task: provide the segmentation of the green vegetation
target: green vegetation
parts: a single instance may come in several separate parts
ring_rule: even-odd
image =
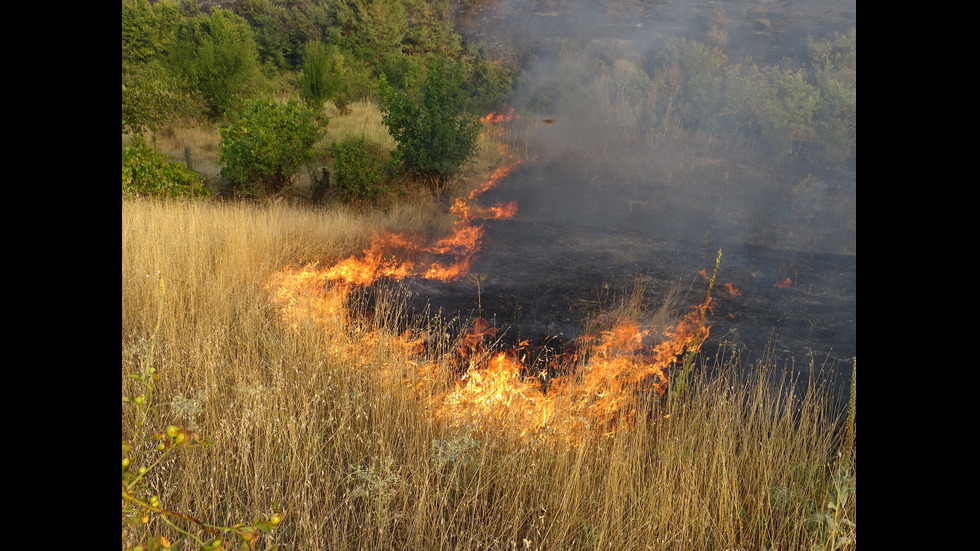
[[[358,136],[335,142],[330,151],[332,162],[333,186],[342,199],[349,201],[376,199],[385,193],[386,189],[383,183],[386,179],[390,156],[380,145],[369,141],[362,136]]]
[[[172,161],[148,146],[142,135],[137,135],[131,145],[124,148],[122,155],[122,199],[141,197],[165,197],[172,198],[202,196],[209,194],[196,173],[187,169],[182,163]]]
[[[335,99],[335,103],[343,103],[335,98],[336,94],[340,89],[344,75],[348,70],[343,56],[334,45],[327,46],[317,40],[307,44],[305,51],[302,72],[297,84],[303,99],[310,108],[317,112],[322,111],[325,102],[330,99]]]
[[[383,74],[380,81],[380,108],[383,114],[383,121],[397,143],[395,154],[407,170],[414,171],[424,178],[430,179],[442,186],[464,163],[475,155],[480,127],[477,117],[466,114],[466,97],[461,69],[458,65],[448,65],[445,58],[435,57],[425,68],[421,83],[417,83],[420,75],[408,79],[408,90],[393,87]]]
[[[160,64],[154,61],[133,67],[130,71],[124,71],[122,77],[122,127],[123,133],[141,134],[148,130],[154,132],[170,125],[182,118],[193,118],[203,111],[203,102],[196,91],[183,81],[167,72]]]
[[[663,45],[641,56],[625,56],[612,50],[595,54],[588,43],[560,42],[554,67],[531,85],[526,109],[541,116],[581,111],[584,104],[592,115],[590,134],[597,146],[609,143],[615,146],[683,141],[692,146],[702,146],[690,138],[694,135],[706,137],[713,143],[746,141],[752,144],[753,151],[777,162],[797,153],[804,144],[809,162],[841,167],[854,159],[856,132],[856,29],[825,39],[810,38],[807,54],[803,59],[785,59],[779,64],[763,64],[748,58],[738,58],[723,47],[697,38],[669,37]]]
[[[252,97],[299,98],[316,111],[335,109],[338,116],[348,116],[355,101],[379,102],[397,149],[392,151],[409,177],[446,184],[473,155],[474,118],[500,109],[522,76],[520,64],[534,63],[535,55],[516,46],[465,42],[453,27],[454,9],[448,0],[311,0],[304,2],[245,0],[223,9],[183,0],[122,0],[122,125],[124,133],[163,132],[206,114],[212,121],[226,122]],[[736,53],[728,31],[736,19],[719,6],[711,11],[705,36],[671,37],[654,50],[627,57],[572,40],[559,42],[556,71],[532,85],[525,109],[544,116],[571,111],[585,98],[600,115],[589,135],[598,143],[614,146],[623,137],[633,143],[674,143],[695,133],[715,143],[750,140],[756,150],[778,158],[801,154],[812,164],[843,167],[854,161],[856,134],[856,30],[808,39],[806,58],[763,64]],[[753,24],[764,33],[772,26],[760,13]],[[466,3],[456,9],[476,9],[475,3]],[[446,73],[432,72],[437,65],[446,67]]]
[[[186,80],[202,95],[210,115],[214,118],[224,115],[250,94],[259,78],[259,58],[252,31],[244,19],[228,10],[216,9],[209,14],[183,18],[177,24],[173,45],[167,51],[164,60],[173,74]]]
[[[294,101],[283,104],[270,99],[248,101],[230,124],[221,129],[221,159],[224,165],[222,175],[232,181],[236,187],[254,194],[273,194],[285,189],[301,166],[315,156],[314,147],[324,134],[326,121],[317,117],[313,111]]]
[[[235,189],[247,188],[252,194],[274,194],[290,187],[301,162],[311,160],[308,128],[293,128],[305,137],[288,137],[285,143],[300,147],[290,154],[268,141],[282,138],[285,127],[273,129],[270,121],[249,123],[269,127],[267,132],[245,135],[240,117],[256,117],[255,106],[269,98],[288,106],[291,99],[301,100],[319,116],[336,109],[338,117],[351,116],[354,103],[377,101],[382,80],[414,98],[427,98],[421,109],[429,109],[432,101],[442,102],[450,114],[426,122],[423,141],[401,134],[398,151],[372,152],[375,157],[397,156],[402,162],[401,174],[391,172],[388,179],[445,181],[476,153],[474,115],[469,115],[465,124],[459,121],[463,103],[483,109],[498,108],[513,80],[513,68],[480,56],[475,48],[465,48],[452,26],[451,7],[448,1],[408,0],[313,0],[301,3],[270,0],[245,0],[225,9],[181,0],[122,0],[122,126],[124,134],[153,133],[155,138],[171,136],[175,129],[201,124],[221,127],[221,176],[231,181]],[[347,201],[375,194],[383,187],[365,182],[341,184],[342,190],[332,196]],[[418,79],[426,67],[441,61],[454,68],[437,90]],[[345,135],[323,135],[316,145],[324,152]],[[407,125],[404,111],[392,114],[398,125]],[[427,146],[447,149],[443,151],[424,151]],[[364,135],[379,144],[389,141]],[[220,187],[212,175],[209,187]]]

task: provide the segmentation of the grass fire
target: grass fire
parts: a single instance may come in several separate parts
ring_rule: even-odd
[[[747,378],[735,355],[705,352],[715,274],[699,274],[701,295],[692,306],[664,308],[653,317],[642,315],[643,291],[624,294],[620,303],[581,322],[589,328],[567,345],[541,356],[529,340],[507,341],[502,328],[481,317],[467,318],[466,326],[409,315],[396,283],[409,280],[464,281],[486,241],[488,224],[505,222],[520,211],[516,202],[481,205],[481,198],[522,163],[503,161],[451,205],[447,234],[426,239],[344,213],[302,215],[290,206],[259,210],[234,206],[136,203],[124,207],[124,328],[124,366],[147,356],[145,304],[159,303],[161,345],[154,364],[163,375],[158,392],[171,400],[169,409],[184,424],[225,444],[202,450],[169,477],[186,481],[179,502],[198,505],[212,482],[220,495],[246,475],[259,493],[248,499],[276,501],[289,529],[286,547],[403,548],[407,546],[469,548],[496,544],[532,548],[591,548],[600,540],[623,550],[640,541],[659,549],[753,541],[813,541],[813,534],[799,524],[822,493],[826,462],[841,446],[830,417],[825,387],[815,386],[787,402],[785,392],[794,385],[765,364]],[[324,229],[355,225],[372,235],[358,254],[342,254],[343,244],[328,252]],[[295,264],[284,250],[313,242],[331,262]],[[748,531],[744,520],[695,526],[737,510],[763,520],[765,531]],[[383,283],[376,299],[366,304],[359,290]],[[174,293],[158,296],[152,283],[164,277]],[[738,289],[727,283],[717,293],[738,298]],[[682,372],[685,393],[671,387]]]
[[[121,223],[123,550],[152,549],[520,550],[856,549],[855,127],[853,2],[736,3],[674,2],[435,2],[315,0],[306,3],[270,2],[224,9],[205,1],[193,17],[160,4],[123,25],[180,18],[179,43],[224,25],[253,25],[262,64],[262,90],[289,97],[247,104],[253,119],[218,116],[222,98],[189,96],[209,109],[210,123],[150,119],[149,139],[127,134],[127,117],[173,96],[154,64],[124,70],[124,194]],[[251,188],[232,183],[224,139],[241,145],[257,135],[266,106],[290,114],[317,110],[318,153],[294,174]],[[191,165],[216,196],[166,197],[126,194],[133,143]],[[328,99],[311,96],[316,70],[339,75]],[[299,25],[288,37],[322,36],[305,50],[269,29]],[[469,151],[468,160],[443,173],[440,162]],[[431,150],[446,153],[429,164],[408,165]],[[148,45],[130,53],[135,60],[152,54]],[[147,8],[126,0],[123,14]]]

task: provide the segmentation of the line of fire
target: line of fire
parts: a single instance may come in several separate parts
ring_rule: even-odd
[[[672,372],[701,347],[710,333],[706,315],[711,307],[710,287],[715,276],[704,273],[709,290],[704,299],[671,327],[648,329],[633,320],[620,320],[608,330],[578,337],[571,345],[549,355],[544,365],[528,340],[501,347],[499,329],[483,318],[474,318],[464,333],[456,337],[448,358],[432,358],[426,347],[432,336],[406,330],[391,342],[400,360],[417,372],[411,383],[426,392],[434,418],[451,424],[514,432],[516,437],[547,436],[575,443],[587,430],[609,436],[629,425],[641,401],[652,396],[664,397],[670,384]],[[344,352],[356,354],[358,350],[377,345],[382,336],[363,320],[355,320],[349,304],[353,292],[382,280],[422,279],[436,281],[455,281],[466,276],[483,244],[486,222],[513,218],[519,209],[516,201],[484,207],[478,204],[483,194],[509,175],[522,161],[511,161],[492,172],[478,188],[456,200],[450,209],[455,221],[450,234],[425,244],[412,236],[388,233],[376,236],[370,247],[362,253],[325,266],[285,267],[266,285],[283,322],[297,330],[333,324],[343,326],[348,335]],[[502,135],[508,122],[517,116],[512,112],[492,113],[481,119],[487,131]],[[450,364],[450,382],[438,372]],[[725,283],[728,294],[738,296],[738,290]]]

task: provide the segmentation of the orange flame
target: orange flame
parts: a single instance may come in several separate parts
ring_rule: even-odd
[[[510,122],[520,116],[516,114],[514,108],[511,108],[505,112],[492,112],[480,119],[481,123],[486,124],[496,124]]]
[[[741,296],[741,292],[735,287],[730,283],[726,283],[721,286],[727,291],[730,296],[736,297]]]
[[[775,288],[782,289],[788,289],[791,285],[792,281],[788,276],[786,279],[780,282],[777,282],[774,286]]]
[[[533,375],[519,357],[529,343],[523,342],[506,352],[492,351],[488,343],[498,331],[482,318],[460,337],[455,353],[465,371],[452,388],[439,392],[446,379],[439,376],[440,362],[423,359],[424,337],[407,333],[391,337],[369,328],[342,332],[343,337],[329,345],[327,352],[367,362],[365,352],[383,346],[415,373],[410,384],[436,394],[431,409],[435,418],[454,425],[465,424],[514,432],[521,437],[533,434],[549,434],[573,443],[587,431],[616,432],[615,424],[629,421],[645,388],[664,394],[672,368],[684,354],[697,350],[708,336],[704,321],[708,299],[672,328],[661,329],[659,342],[651,343],[653,331],[626,320],[593,338],[579,339],[574,352],[563,354]],[[346,304],[352,287],[369,285],[382,278],[399,279],[414,277],[443,281],[456,280],[468,274],[485,233],[481,221],[507,219],[517,214],[517,201],[481,208],[476,200],[521,164],[519,160],[498,168],[477,188],[455,201],[450,211],[456,219],[450,234],[428,244],[404,235],[387,233],[376,236],[369,249],[327,267],[284,268],[270,280],[266,287],[284,322],[298,331],[308,323],[353,325]],[[512,110],[505,114],[492,113],[483,119],[484,124],[501,124],[515,117]]]
[[[436,417],[455,425],[468,425],[514,431],[521,437],[536,433],[550,434],[574,443],[586,430],[600,428],[612,435],[615,431],[614,423],[628,421],[638,404],[645,385],[662,395],[667,386],[669,370],[686,352],[698,349],[707,337],[707,328],[700,326],[701,308],[696,308],[673,329],[663,331],[666,340],[652,346],[643,343],[652,333],[631,321],[623,321],[600,335],[587,360],[551,380],[546,386],[539,376],[526,375],[527,369],[513,354],[498,352],[481,364],[471,357],[468,370],[457,386],[438,398],[435,410]],[[488,330],[483,322],[470,331],[471,336],[484,335]],[[473,351],[476,340],[463,338],[468,353]]]
[[[486,137],[490,129],[496,127],[496,137],[503,137],[507,132],[507,128],[504,123],[508,123],[520,117],[513,110],[515,109],[511,108],[505,112],[492,112],[480,119],[481,122],[489,128],[481,133],[481,136]]]

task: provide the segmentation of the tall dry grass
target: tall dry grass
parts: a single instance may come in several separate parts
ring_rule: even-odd
[[[175,421],[211,438],[216,445],[176,454],[151,481],[165,506],[217,524],[248,521],[279,504],[286,516],[268,541],[284,549],[800,549],[826,543],[824,533],[807,528],[811,514],[827,510],[827,493],[839,458],[838,420],[827,413],[828,393],[815,384],[800,396],[772,365],[746,366],[724,351],[705,357],[684,402],[649,400],[638,425],[611,438],[588,434],[574,446],[541,439],[513,440],[489,431],[452,429],[434,421],[427,409],[435,390],[416,391],[410,383],[420,376],[384,320],[403,322],[398,295],[383,300],[370,338],[357,327],[329,321],[294,330],[281,323],[265,285],[285,265],[335,260],[365,248],[376,230],[431,230],[432,216],[416,208],[378,216],[342,209],[314,210],[285,206],[140,201],[122,203],[122,395],[134,392],[124,375],[139,369],[160,311],[154,366],[162,376],[156,391],[162,426]],[[121,420],[124,439],[134,422],[126,407]],[[636,310],[636,293],[624,299],[624,309]],[[851,499],[844,514],[855,521],[855,501]]]

